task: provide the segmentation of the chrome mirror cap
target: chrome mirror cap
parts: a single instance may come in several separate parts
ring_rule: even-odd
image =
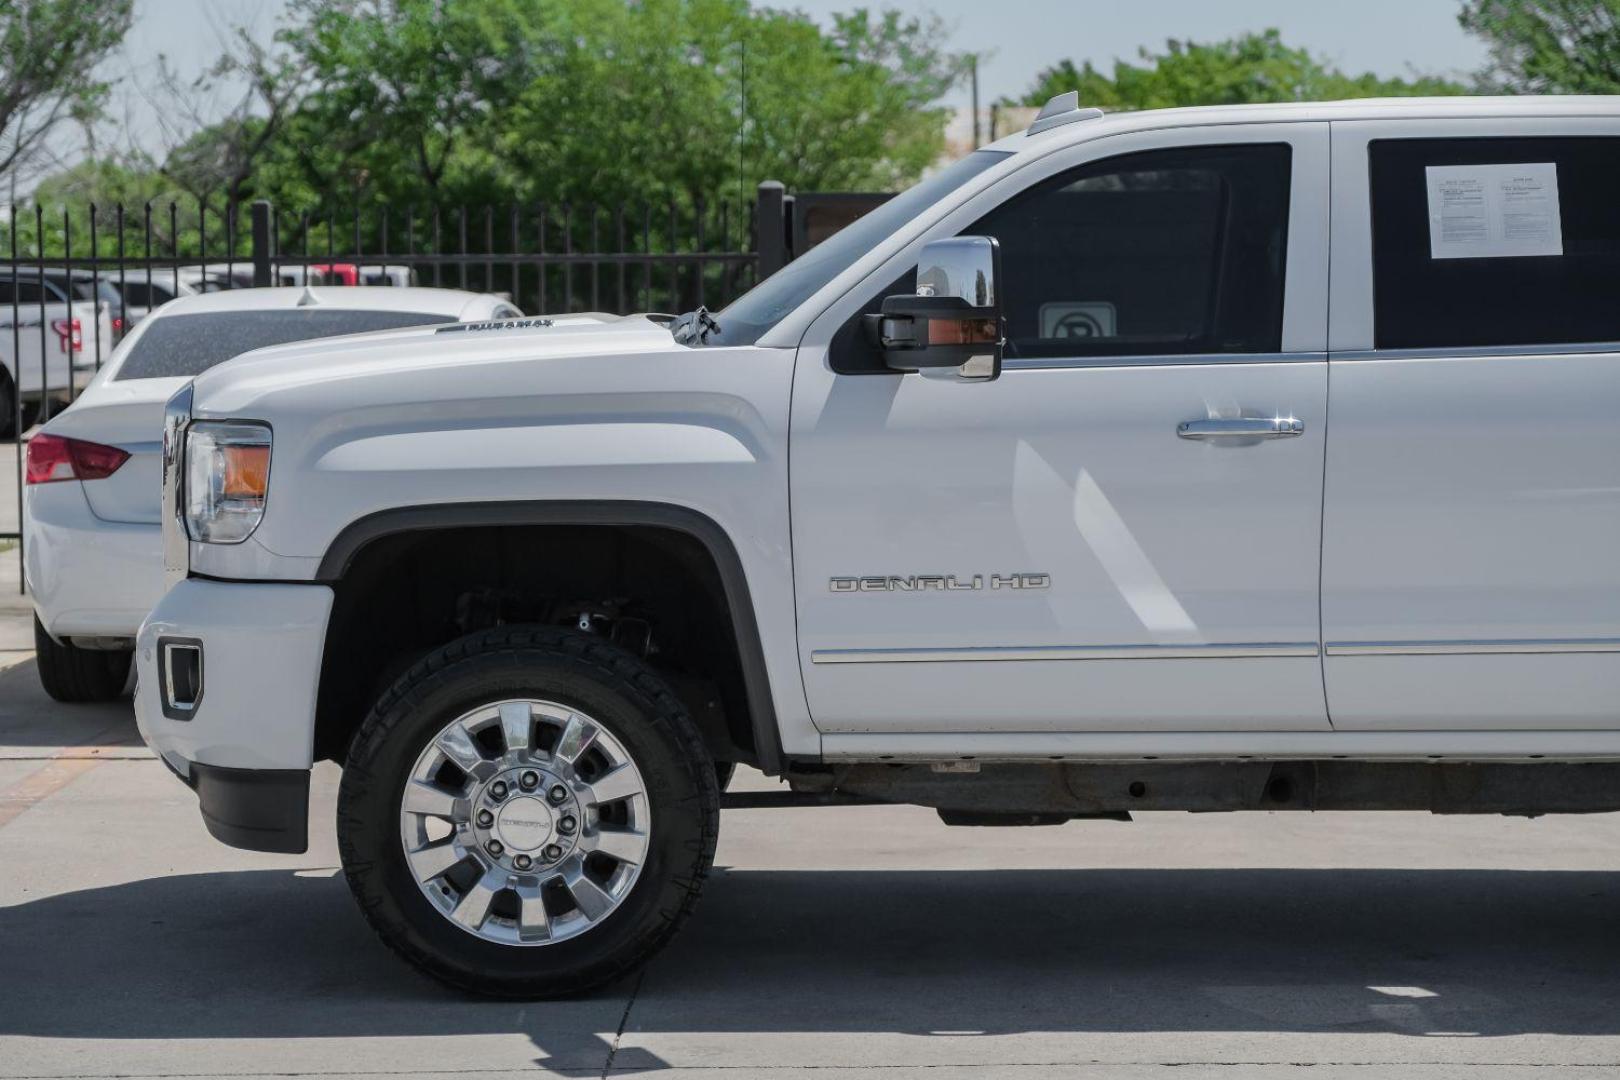
[[[924,246],[920,255],[917,276],[917,295],[939,299],[950,298],[962,300],[974,308],[991,308],[997,305],[995,266],[996,251],[994,240],[980,236],[964,236],[933,241]]]
[[[1006,332],[999,297],[1000,258],[998,241],[989,236],[962,236],[928,242],[919,254],[915,294],[886,296],[879,314],[866,316],[870,339],[882,350],[887,367],[903,373],[919,372],[924,375],[986,382],[999,376]]]

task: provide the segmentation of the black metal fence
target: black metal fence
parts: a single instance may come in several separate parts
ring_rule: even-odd
[[[241,205],[218,199],[134,207],[89,205],[78,211],[12,208],[0,220],[0,438],[16,456],[16,516],[12,524],[0,517],[0,543],[21,544],[25,436],[30,427],[70,404],[146,309],[177,293],[273,285],[423,285],[501,294],[528,314],[654,311],[679,312],[703,305],[716,309],[889,197],[883,194],[830,193],[788,194],[780,183],[766,182],[751,200],[683,200],[629,205],[375,206],[308,212],[287,212],[262,201]]]

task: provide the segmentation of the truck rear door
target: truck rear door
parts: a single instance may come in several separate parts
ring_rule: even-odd
[[[1334,123],[1335,196],[1331,416],[1327,457],[1323,581],[1326,686],[1334,727],[1346,730],[1576,730],[1620,727],[1620,425],[1620,205],[1613,180],[1620,171],[1620,120],[1610,115]]]

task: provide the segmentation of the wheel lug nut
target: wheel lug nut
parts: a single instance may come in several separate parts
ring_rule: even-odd
[[[533,865],[530,856],[521,854],[515,857],[514,862],[515,866],[520,870],[527,870]]]
[[[533,771],[525,771],[520,778],[520,785],[526,791],[534,790],[538,786],[540,778],[538,773]]]
[[[544,857],[549,861],[555,861],[561,857],[562,853],[562,849],[558,846],[554,844],[545,846],[543,853]]]
[[[559,784],[553,786],[549,791],[548,796],[551,802],[555,804],[561,804],[567,797],[567,790],[563,785]]]
[[[499,840],[492,840],[487,843],[486,848],[489,853],[493,856],[498,857],[502,855],[504,851],[504,846]]]
[[[558,823],[558,831],[566,834],[571,833],[575,830],[577,823],[575,819],[571,816],[563,816]]]
[[[492,813],[487,810],[480,810],[477,815],[477,824],[482,828],[488,828],[493,824],[494,818]]]
[[[490,795],[497,800],[504,799],[508,792],[508,787],[506,783],[497,780],[490,788]]]

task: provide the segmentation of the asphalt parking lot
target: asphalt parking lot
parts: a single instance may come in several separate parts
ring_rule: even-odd
[[[666,1073],[682,1077],[1175,1077],[1545,1077],[1548,1065],[1581,1066],[1582,1077],[1620,1071],[1620,821],[1613,816],[1537,820],[1441,819],[1418,815],[1145,815],[1133,824],[1089,823],[1042,829],[948,829],[921,808],[727,811],[715,873],[693,922],[642,976],[582,1001],[496,1004],[449,993],[402,966],[369,934],[340,877],[330,823],[336,770],[318,771],[313,849],[301,857],[259,856],[222,847],[206,836],[189,793],[140,747],[128,706],[54,707],[38,688],[24,618],[0,617],[0,1076],[611,1076]]]

